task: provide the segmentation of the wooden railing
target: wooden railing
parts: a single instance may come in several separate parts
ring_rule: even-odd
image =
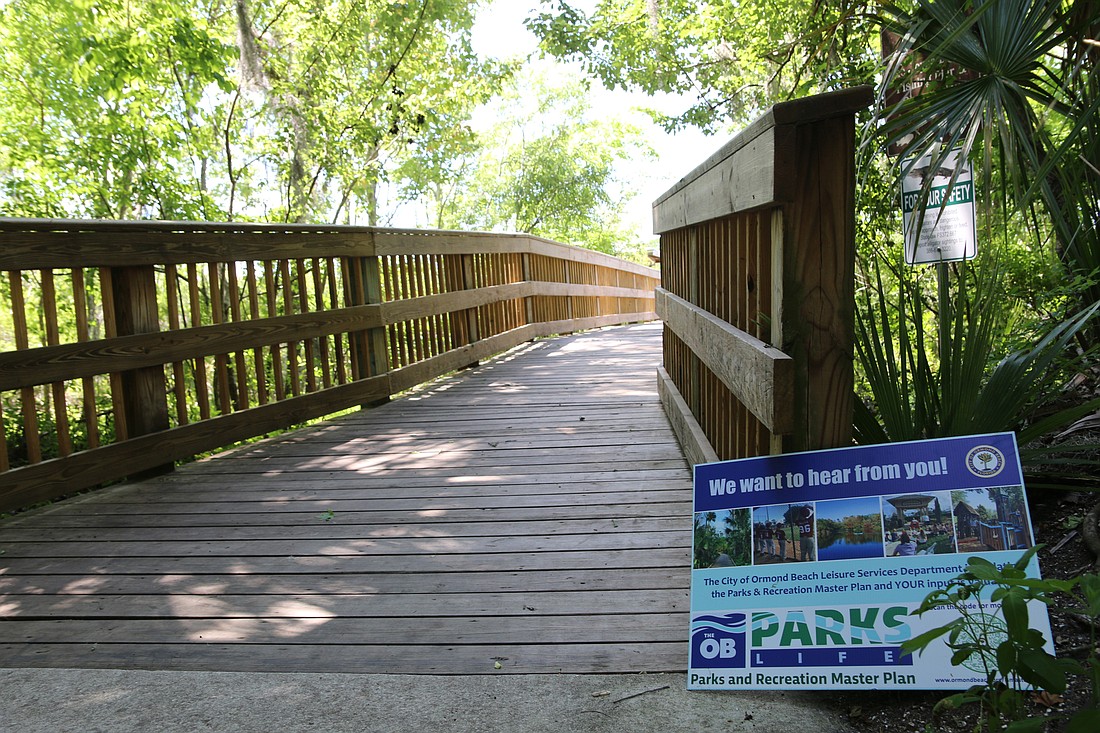
[[[657,271],[598,253],[528,236],[337,227],[155,222],[0,220],[0,355],[0,511],[23,507],[127,476],[166,470],[172,462],[347,408],[380,402],[403,390],[537,337],[615,324],[653,320]]]
[[[654,203],[654,231],[661,236],[662,286],[658,289],[657,312],[665,322],[665,359],[659,378],[662,400],[691,462],[695,463],[851,444],[852,359],[854,296],[854,113],[871,104],[871,89],[866,87],[784,103],[774,106]]]

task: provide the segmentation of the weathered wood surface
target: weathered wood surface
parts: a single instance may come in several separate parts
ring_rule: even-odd
[[[861,87],[775,105],[654,203],[654,231],[661,234],[662,283],[656,310],[666,323],[664,403],[674,410],[686,404],[711,448],[688,449],[693,458],[708,450],[724,459],[843,446],[851,443],[854,284],[854,116],[873,100],[870,87]],[[699,443],[688,420],[672,421],[686,446]]]
[[[674,332],[748,409],[772,432],[783,434],[792,430],[794,364],[791,358],[776,348],[677,296],[663,289],[658,289],[656,303],[657,311],[666,326]]]
[[[657,399],[655,370],[661,356],[659,324],[611,329],[525,345],[500,358],[389,403],[183,467],[170,476],[113,487],[0,522],[0,666],[401,673],[626,672],[685,669],[691,530],[690,475]]]

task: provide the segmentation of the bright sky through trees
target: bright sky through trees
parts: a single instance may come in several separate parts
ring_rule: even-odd
[[[641,93],[605,90],[597,81],[592,83],[592,103],[597,115],[617,116],[638,126],[647,133],[648,142],[658,155],[657,160],[639,159],[620,165],[618,172],[621,180],[632,182],[638,193],[628,205],[627,214],[628,223],[635,224],[639,235],[648,239],[652,233],[651,205],[655,199],[706,158],[726,140],[723,136],[707,136],[692,127],[671,136],[636,108],[651,107],[667,113],[680,111],[691,105],[691,100],[682,100],[675,96],[649,97]],[[524,27],[524,20],[538,8],[536,0],[491,0],[479,11],[473,31],[473,46],[478,55],[502,59],[523,58],[537,53],[537,38]],[[475,126],[484,130],[494,122],[491,105],[475,116]],[[399,226],[412,226],[420,222],[402,218],[414,215],[407,209],[399,213],[394,223]],[[536,63],[575,71],[579,70],[550,59],[539,61],[531,60]],[[574,3],[579,6],[594,5],[593,1]]]

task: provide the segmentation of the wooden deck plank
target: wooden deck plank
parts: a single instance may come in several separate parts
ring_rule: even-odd
[[[46,667],[175,670],[205,670],[255,672],[326,672],[360,674],[543,674],[576,673],[580,667],[591,673],[632,673],[642,671],[681,671],[686,668],[687,645],[686,641],[664,642],[585,644],[532,643],[480,645],[400,645],[395,643],[376,645],[329,644],[317,645],[279,643],[262,645],[234,644],[101,644],[80,642],[47,644],[0,644],[0,656],[5,667]]]
[[[552,552],[528,553],[518,556],[501,553],[477,553],[465,555],[436,555],[428,554],[404,556],[396,563],[391,556],[348,555],[232,558],[190,557],[127,557],[124,564],[119,558],[52,557],[48,558],[12,558],[3,562],[7,575],[55,573],[79,573],[94,577],[116,573],[165,575],[219,573],[225,574],[338,573],[380,572],[380,568],[392,568],[392,573],[438,573],[500,571],[541,571],[567,568],[575,570],[594,569],[617,572],[624,568],[686,568],[690,562],[690,547],[620,550],[597,552]]]
[[[114,487],[0,522],[0,665],[168,669],[406,673],[599,672],[669,671],[685,669],[690,555],[690,474],[657,400],[655,373],[661,350],[660,327],[648,324],[537,342],[382,405],[190,464],[165,477]]]
[[[532,520],[508,522],[487,521],[471,522],[426,522],[405,524],[381,523],[359,524],[313,517],[299,525],[236,527],[232,532],[235,541],[313,540],[322,535],[327,541],[369,538],[474,538],[505,534],[514,537],[548,535],[586,535],[590,533],[610,534],[658,531],[690,531],[690,523],[683,517],[606,517],[551,521]],[[71,528],[38,530],[14,528],[5,531],[4,541],[7,547],[18,547],[18,543],[111,542],[139,542],[148,538],[147,528],[113,528],[108,533],[100,527],[80,529]],[[224,526],[206,527],[161,527],[157,534],[160,542],[178,542],[213,541],[223,538],[226,533]]]
[[[574,506],[581,498],[603,503],[609,502],[629,491],[608,491],[572,494],[565,493],[534,495],[488,495],[478,504],[477,497],[462,496],[421,499],[414,497],[372,499],[368,496],[353,494],[349,497],[327,494],[319,488],[316,495],[294,499],[280,496],[242,501],[230,497],[225,501],[210,500],[203,502],[180,500],[118,502],[114,504],[100,504],[96,508],[139,512],[156,503],[155,511],[162,514],[206,514],[213,511],[232,512],[264,511],[273,513],[292,514],[325,512],[331,509],[334,513],[358,511],[393,511],[434,513],[481,508],[490,509],[524,507],[534,510],[546,507]],[[631,503],[665,502],[683,496],[681,492],[664,484],[665,488],[655,489],[650,492],[638,493],[628,497]]]
[[[277,643],[288,644],[315,644],[320,635],[327,644],[384,645],[399,637],[411,645],[485,644],[514,643],[518,640],[537,638],[543,643],[618,643],[663,641],[687,625],[687,612],[663,614],[586,615],[489,617],[479,616],[458,616],[415,618],[399,615],[392,617],[346,617],[307,619],[296,617],[260,620],[253,618],[92,619],[27,621],[17,624],[0,622],[0,643],[51,643],[63,631],[90,643],[162,643],[165,638],[177,638],[179,643],[197,644],[223,642],[253,645]]]
[[[245,528],[314,526],[327,519],[317,512],[294,512],[275,515],[264,512],[236,513],[231,515],[204,513],[180,514],[135,514],[127,509],[131,505],[120,505],[115,513],[86,513],[74,516],[52,516],[37,529],[28,531],[45,533],[60,528],[91,529],[115,529],[164,527],[171,528],[194,527],[198,528],[235,527],[237,537]],[[684,517],[691,513],[690,502],[654,502],[649,503],[611,504],[588,503],[581,505],[539,507],[539,518],[550,521],[565,519],[582,521],[613,516],[619,518],[662,517]],[[441,525],[468,522],[488,523],[518,521],[530,521],[531,513],[529,507],[481,508],[437,512],[419,509],[417,516]],[[369,525],[395,525],[409,520],[408,511],[364,511],[336,513],[330,521],[340,526]],[[15,539],[24,528],[13,527],[3,535]]]
[[[173,557],[226,557],[259,556],[282,557],[301,555],[318,557],[367,555],[406,557],[417,553],[434,555],[481,553],[532,553],[552,551],[600,551],[659,547],[673,541],[683,541],[685,532],[666,532],[574,535],[498,536],[427,538],[419,537],[286,540],[236,540],[180,542],[145,541],[55,542],[19,542],[7,544],[6,556],[15,559],[34,557]]]
[[[114,574],[24,574],[16,576],[0,576],[0,591],[10,596],[25,595],[84,595],[97,593],[109,595],[188,592],[197,595],[219,595],[231,587],[235,592],[274,595],[383,594],[440,593],[459,588],[466,590],[483,586],[498,592],[530,592],[564,590],[639,590],[675,587],[680,570],[676,568],[640,567],[609,573],[598,570],[562,570],[455,572],[446,573],[372,572],[329,574],[284,573],[226,574],[209,573],[197,574],[124,575]]]
[[[38,595],[21,596],[15,609],[9,612],[15,621],[51,618],[60,614],[69,619],[112,618],[222,619],[227,618],[269,619],[394,618],[410,617],[409,597],[396,594],[339,594],[320,596],[238,594],[202,595],[179,593],[175,594],[71,595],[57,597]],[[565,614],[583,616],[687,611],[687,591],[683,589],[650,589],[645,592],[606,590],[599,593],[584,591],[560,591],[503,593],[480,590],[468,593],[416,594],[417,618],[475,615],[501,619],[506,617],[540,615],[556,616]]]

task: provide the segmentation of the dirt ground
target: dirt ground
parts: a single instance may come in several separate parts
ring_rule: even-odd
[[[836,704],[857,730],[869,733],[926,733],[976,730],[977,706],[969,706],[938,715],[933,714],[934,705],[949,692],[861,692],[839,694]],[[1045,545],[1039,555],[1042,577],[1069,579],[1091,570],[1094,559],[1083,542],[1078,527],[1082,517],[1100,497],[1096,493],[1028,492],[1036,542]],[[1056,605],[1049,615],[1057,654],[1083,659],[1091,644],[1089,627],[1063,613]],[[1056,719],[1088,704],[1089,692],[1085,680],[1075,679],[1063,697],[1045,700],[1054,703],[1050,708],[1033,695],[1030,715],[1055,718],[1047,727],[1048,732],[1060,731],[1063,727]]]

